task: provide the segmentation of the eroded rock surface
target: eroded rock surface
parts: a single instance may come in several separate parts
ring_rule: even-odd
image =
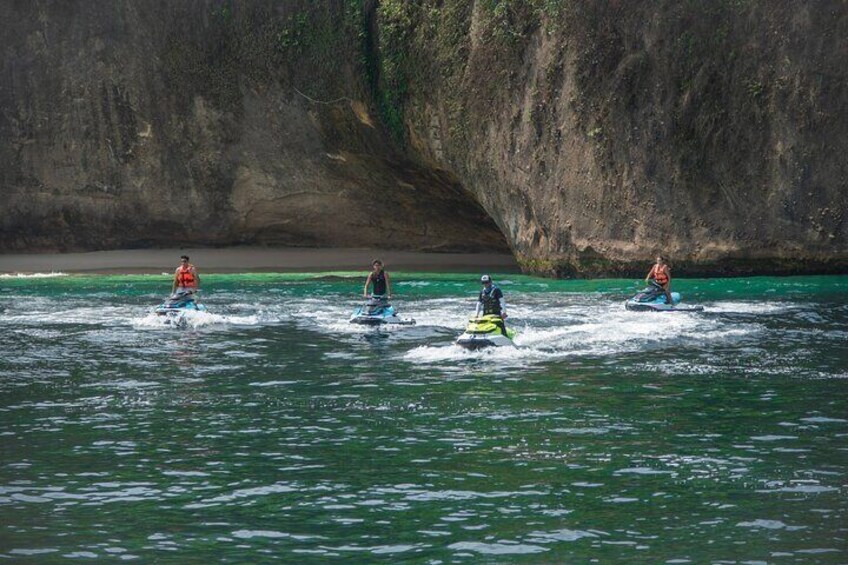
[[[362,5],[339,2],[176,2],[132,1],[104,2],[5,2],[0,116],[0,250],[80,250],[154,246],[251,244],[365,247],[443,251],[509,250],[503,236],[473,197],[443,168],[421,166],[396,148],[375,114],[359,34],[364,24]]]
[[[507,236],[520,261],[529,270],[556,274],[638,272],[656,251],[666,253],[685,272],[714,273],[844,271],[848,265],[848,227],[845,216],[848,195],[848,9],[841,2],[567,2],[532,0],[502,3],[445,1],[440,10],[415,10],[397,1],[384,3],[379,16],[397,26],[383,52],[397,56],[408,93],[402,103],[411,146],[428,161],[450,169],[474,192]],[[402,54],[415,53],[414,66]]]
[[[563,276],[641,272],[656,251],[669,255],[678,273],[843,272],[848,268],[848,159],[848,5],[838,1],[570,2],[563,0],[343,0],[328,1],[56,2],[5,2],[7,24],[0,31],[3,53],[0,97],[0,249],[9,251],[246,243],[361,246],[440,250],[512,250],[527,271]]]

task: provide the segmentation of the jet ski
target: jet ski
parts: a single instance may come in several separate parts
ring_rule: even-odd
[[[368,299],[364,305],[355,309],[353,314],[350,319],[350,323],[369,326],[377,326],[390,324],[399,325],[412,325],[416,323],[414,319],[398,317],[397,312],[394,307],[390,305],[384,296],[373,296]]]
[[[481,317],[470,319],[466,327],[465,332],[458,337],[456,344],[466,349],[473,350],[487,347],[514,346],[515,331],[507,327],[505,336],[503,331],[504,323],[500,316],[494,315],[486,315]]]
[[[671,292],[672,304],[668,303],[662,286],[652,281],[651,280],[648,287],[629,299],[625,301],[625,308],[630,311],[656,311],[660,312],[677,311],[690,312],[703,311],[703,306],[690,306],[680,305],[681,297],[679,293],[675,292]]]
[[[154,309],[155,314],[166,317],[167,321],[175,323],[178,325],[185,323],[185,315],[189,312],[207,312],[206,307],[196,301],[195,292],[179,292],[172,295],[161,304]]]

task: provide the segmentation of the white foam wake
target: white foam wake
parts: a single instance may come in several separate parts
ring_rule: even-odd
[[[69,276],[65,273],[61,272],[50,272],[48,273],[8,273],[0,274],[0,279],[21,278],[19,279],[36,278],[49,278]]]
[[[755,321],[730,323],[721,317],[707,316],[700,313],[662,313],[626,311],[621,303],[610,301],[608,296],[600,295],[580,296],[550,293],[542,296],[528,296],[525,301],[511,306],[508,322],[517,332],[515,347],[499,347],[470,352],[455,345],[451,342],[418,346],[402,356],[405,360],[418,364],[446,364],[468,359],[485,359],[503,364],[573,358],[619,355],[649,349],[673,348],[685,344],[719,344],[747,339],[762,332],[764,328]],[[423,320],[439,320],[452,322],[449,326],[458,336],[468,316],[467,300],[442,301],[420,315]]]
[[[187,311],[179,313],[163,316],[153,313],[149,313],[142,317],[133,319],[132,324],[138,328],[152,328],[156,329],[169,328],[197,328],[215,326],[253,326],[262,323],[258,315],[239,316],[235,315],[224,315],[200,311]]]

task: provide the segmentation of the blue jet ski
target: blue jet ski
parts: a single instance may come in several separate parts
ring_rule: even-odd
[[[371,326],[375,326],[391,324],[400,325],[410,325],[415,324],[415,320],[408,318],[399,318],[394,307],[389,304],[385,296],[373,296],[368,299],[364,305],[355,309],[353,314],[350,319],[350,323],[355,324]]]
[[[625,308],[630,311],[656,311],[660,312],[675,311],[693,312],[698,311],[703,311],[703,306],[684,306],[680,305],[681,297],[679,293],[675,292],[671,292],[672,304],[668,303],[662,286],[651,280],[648,287],[626,301],[625,302]]]
[[[166,316],[171,321],[179,323],[184,321],[184,315],[188,312],[207,312],[206,306],[197,302],[195,296],[195,292],[177,292],[172,295],[160,305],[155,308],[154,313],[160,316]]]

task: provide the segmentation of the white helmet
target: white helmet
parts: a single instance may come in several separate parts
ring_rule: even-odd
[[[483,274],[481,278],[481,283],[492,282],[492,281],[491,277],[487,274]]]

